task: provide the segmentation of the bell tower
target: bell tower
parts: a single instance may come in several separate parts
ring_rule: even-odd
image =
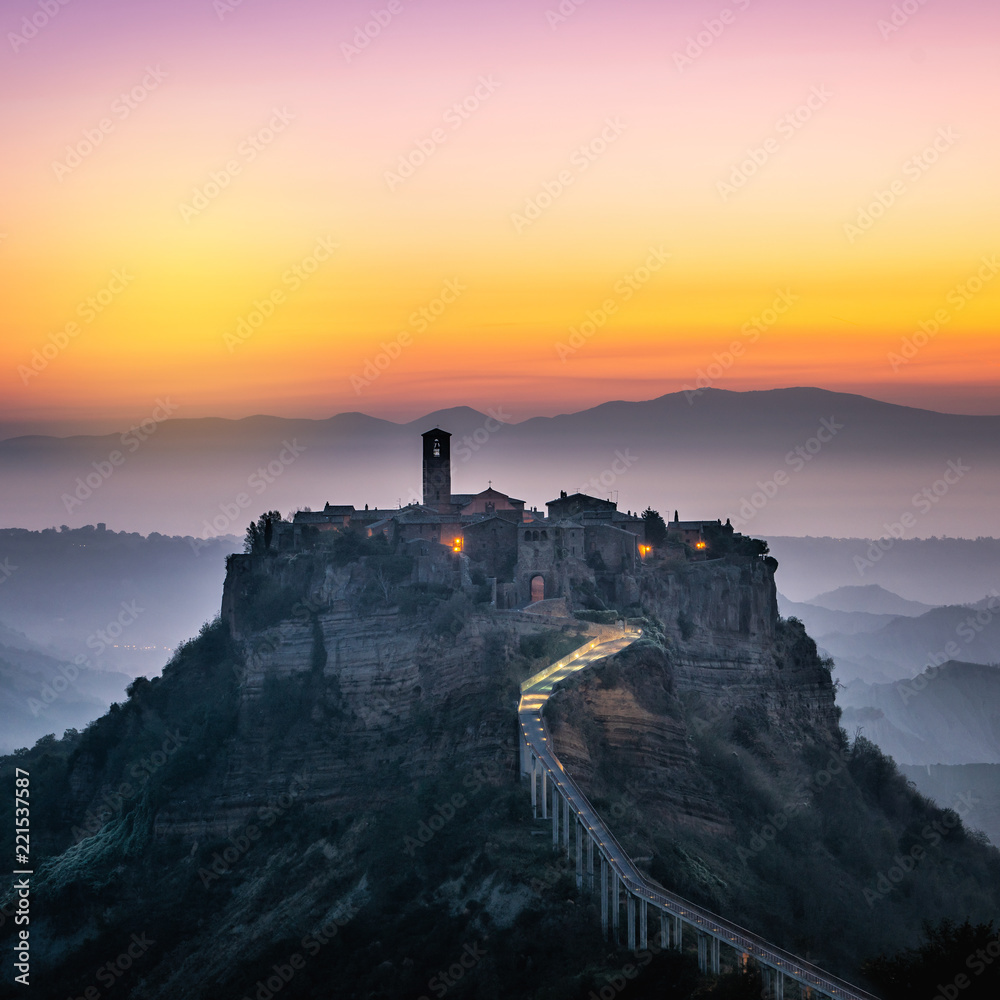
[[[450,443],[451,433],[435,428],[422,434],[423,444],[423,504],[442,511],[451,507],[451,474]]]

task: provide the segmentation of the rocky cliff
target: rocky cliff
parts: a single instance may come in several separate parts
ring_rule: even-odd
[[[33,927],[36,968],[56,994],[82,995],[95,983],[94,956],[114,959],[139,927],[157,942],[117,990],[144,1000],[264,996],[274,969],[292,969],[281,996],[326,997],[333,981],[356,997],[440,996],[432,982],[470,948],[482,956],[446,989],[450,996],[583,998],[625,960],[600,938],[593,901],[579,897],[536,829],[518,774],[516,703],[519,682],[602,629],[565,616],[492,611],[483,588],[412,579],[412,566],[395,556],[267,554],[230,560],[221,620],[182,648],[160,679],[133,684],[128,701],[80,734],[45,741],[17,758],[46,790],[33,800],[38,892],[47,900]],[[995,903],[1000,867],[975,844],[955,841],[919,882],[875,913],[856,912],[865,880],[877,876],[925,808],[862,746],[852,752],[839,732],[829,673],[802,629],[777,621],[772,562],[758,559],[644,567],[637,581],[645,639],[573,681],[552,699],[552,725],[559,753],[652,876],[847,974],[876,942],[903,943],[927,912],[975,913]],[[690,996],[691,958],[660,955],[645,981],[661,995]],[[818,874],[836,892],[821,908],[809,904]],[[761,833],[781,813],[783,839]]]

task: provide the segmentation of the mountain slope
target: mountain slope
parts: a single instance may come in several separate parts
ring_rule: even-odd
[[[1000,618],[996,606],[977,611],[964,606],[947,606],[934,609],[916,618],[897,617],[876,632],[848,634],[824,634],[821,645],[835,660],[840,678],[847,680],[858,678],[875,682],[898,680],[914,676],[930,665],[939,666],[951,658],[984,664],[1000,662]]]
[[[327,501],[390,506],[421,496],[418,434],[438,422],[453,433],[456,492],[474,492],[493,485],[534,505],[543,505],[559,489],[616,494],[624,509],[644,509],[647,503],[691,517],[739,517],[756,533],[825,531],[834,534],[879,538],[903,510],[915,515],[918,535],[982,535],[996,527],[992,508],[984,499],[1000,488],[1000,417],[956,416],[883,403],[857,395],[801,388],[741,393],[710,389],[691,399],[683,391],[642,402],[611,402],[577,413],[529,419],[499,404],[488,414],[464,408],[446,410],[400,425],[352,412],[320,421],[257,417],[241,420],[169,419],[132,449],[129,434],[70,438],[23,437],[0,441],[0,508],[8,522],[33,527],[104,522],[123,528],[184,534],[240,533],[252,513]],[[935,484],[956,460],[968,467],[945,499],[917,508],[912,494]],[[76,483],[104,467],[115,450],[124,458],[86,499],[73,504]],[[254,503],[253,512],[238,508],[241,493]],[[400,488],[400,470],[409,470],[409,480]],[[864,481],[863,495],[850,484]]]
[[[516,710],[519,681],[579,645],[586,623],[492,610],[464,594],[405,587],[373,600],[368,562],[292,553],[233,558],[225,618],[180,649],[160,678],[135,684],[128,702],[69,740],[45,742],[15,759],[47,793],[33,801],[34,889],[47,903],[32,920],[33,967],[57,995],[81,995],[94,981],[95,956],[118,956],[134,932],[154,942],[117,988],[123,996],[153,1000],[248,996],[286,969],[282,997],[325,998],[333,981],[359,996],[435,996],[434,978],[464,955],[477,957],[447,993],[455,997],[545,996],[551,1000],[582,1000],[636,959],[601,941],[597,908],[552,853],[548,825],[532,821],[527,792],[518,779]],[[851,977],[872,950],[908,944],[925,916],[979,916],[1000,904],[1000,859],[953,823],[902,890],[866,907],[865,893],[927,823],[949,818],[912,794],[870,743],[847,744],[838,730],[831,678],[800,625],[776,623],[771,562],[737,560],[648,569],[641,576],[645,639],[555,701],[555,739],[638,861],[648,857],[651,874],[784,945]],[[691,998],[696,986],[689,957],[651,955],[634,994]],[[794,817],[773,847],[760,833],[787,804]],[[0,823],[11,826],[12,798],[0,803]],[[826,890],[816,906],[817,870]]]
[[[808,603],[826,608],[833,611],[858,612],[879,615],[904,616],[915,617],[932,610],[932,606],[916,601],[909,601],[875,583],[861,586],[845,586],[814,596]]]
[[[838,690],[838,703],[843,709],[842,724],[851,732],[858,727],[899,763],[908,765],[1000,763],[1000,667],[952,661],[914,677],[891,684],[852,683]]]

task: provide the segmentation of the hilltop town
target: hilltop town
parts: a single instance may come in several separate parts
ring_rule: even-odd
[[[764,556],[767,546],[735,532],[728,520],[681,521],[677,514],[667,522],[651,507],[641,514],[620,510],[613,500],[563,490],[541,510],[492,486],[475,493],[452,493],[451,433],[436,426],[422,434],[422,502],[389,509],[327,502],[321,510],[300,509],[289,522],[276,517],[261,528],[255,547],[285,551],[310,550],[349,532],[367,539],[383,538],[389,551],[413,557],[412,583],[445,584],[456,589],[487,583],[492,606],[511,609],[557,598],[571,601],[574,593],[601,595],[610,606],[625,607],[638,601],[637,573],[643,562],[702,561],[735,553]]]

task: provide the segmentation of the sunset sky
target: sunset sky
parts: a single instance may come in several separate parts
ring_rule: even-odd
[[[391,0],[216,0],[13,0],[3,5],[0,249],[2,355],[0,433],[109,429],[144,416],[168,396],[182,416],[269,414],[318,417],[352,409],[400,420],[447,405],[506,406],[522,417],[578,409],[609,399],[645,399],[699,383],[737,390],[812,384],[955,413],[997,413],[1000,244],[1000,9],[993,0],[910,0],[900,5],[874,0],[697,0]]]

